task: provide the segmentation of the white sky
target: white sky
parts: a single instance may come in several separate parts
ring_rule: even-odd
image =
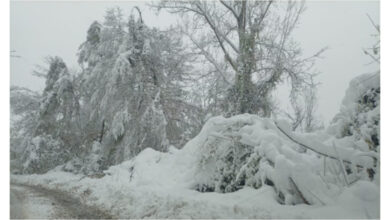
[[[123,8],[126,18],[135,4],[141,7],[143,18],[147,25],[165,28],[175,22],[175,17],[166,13],[161,13],[158,17],[145,6],[145,2],[90,2],[32,2],[12,1],[11,6],[11,43],[10,50],[16,50],[20,58],[11,58],[11,85],[23,86],[38,91],[42,90],[44,85],[43,80],[31,75],[36,64],[42,65],[45,57],[51,55],[56,55],[62,57],[70,68],[78,68],[76,55],[79,45],[85,40],[88,27],[95,20],[102,20],[107,8],[117,6]],[[294,37],[301,44],[305,55],[309,56],[327,45],[330,49],[323,54],[324,58],[318,61],[316,67],[321,73],[316,80],[322,83],[319,89],[319,100],[318,113],[326,123],[338,112],[344,94],[350,80],[360,74],[374,71],[378,69],[377,65],[366,65],[371,60],[363,54],[362,48],[371,46],[376,40],[370,35],[376,33],[366,15],[367,13],[379,24],[379,1],[307,1],[307,9],[303,15],[298,29],[294,33]],[[280,90],[277,97],[284,102],[288,94],[288,90]]]

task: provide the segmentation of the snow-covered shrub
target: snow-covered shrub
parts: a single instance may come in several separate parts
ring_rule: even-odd
[[[246,175],[245,169],[247,166],[247,160],[253,150],[253,146],[243,144],[237,141],[233,134],[239,130],[244,122],[238,121],[237,124],[233,123],[228,125],[222,130],[217,133],[211,133],[203,144],[199,150],[201,151],[199,165],[200,172],[209,172],[210,168],[213,173],[211,173],[212,176],[205,180],[205,182],[200,182],[196,187],[198,191],[203,191],[232,192],[241,188],[245,185]],[[253,164],[253,160],[249,160],[249,164]],[[245,166],[245,168],[241,168]]]
[[[321,174],[323,170],[322,161],[313,151],[302,151],[301,147],[288,137],[296,137],[289,127],[285,126],[287,122],[279,121],[275,124],[271,119],[263,118],[253,115],[245,114],[229,118],[217,117],[211,118],[204,126],[200,134],[185,146],[182,153],[186,152],[194,154],[196,167],[194,173],[193,188],[201,192],[212,191],[225,193],[237,191],[245,186],[257,188],[267,185],[274,186],[277,200],[283,204],[297,204],[301,203],[312,204],[323,204],[329,200],[329,196],[334,195],[336,186],[332,183],[324,183]],[[321,145],[324,152],[330,151],[328,146]],[[313,146],[318,143],[309,143]],[[312,148],[318,150],[317,146]]]
[[[50,135],[39,135],[32,138],[25,150],[23,157],[23,173],[44,173],[57,166],[65,163],[70,157],[69,151],[68,151],[63,142],[62,142],[56,138],[54,138]]]
[[[82,169],[83,173],[88,174],[92,174],[100,172],[102,169],[103,164],[103,160],[101,150],[102,152],[102,146],[99,142],[96,141],[92,143],[92,148],[88,153],[84,161]]]
[[[10,126],[11,160],[19,156],[19,153],[23,151],[23,143],[25,138],[33,134],[38,113],[39,105],[39,100],[40,98],[38,94],[28,89],[19,87],[12,86],[10,93],[10,105],[11,109],[10,113]]]
[[[368,154],[372,151],[376,156],[380,151],[380,72],[360,75],[351,81],[344,97],[340,111],[334,118],[331,124],[327,130],[329,134],[333,135],[337,137],[336,142],[342,143],[345,148],[359,149],[359,150]],[[379,170],[379,162],[375,156],[373,168],[369,168],[365,173],[368,175],[368,179],[376,178],[375,175]],[[348,174],[356,170],[347,165]],[[358,178],[362,178],[361,174]]]
[[[216,178],[216,182],[215,186],[217,192],[233,192],[241,188],[245,184],[245,180],[246,176],[242,176],[238,177],[239,170],[243,165],[246,161],[248,156],[250,155],[251,147],[236,143],[234,146],[226,148],[225,152],[218,156],[216,166],[217,173]]]
[[[129,115],[126,110],[125,112],[120,112],[116,113],[114,117],[112,122],[111,129],[110,129],[113,136],[116,141],[122,137],[124,136],[125,130],[124,124],[126,124],[129,120]]]
[[[12,86],[10,92],[10,148],[11,170],[14,174],[16,172],[18,173],[22,171],[22,163],[21,158],[24,151],[27,145],[29,139],[33,136],[37,120],[39,105],[40,95],[32,91],[25,88],[17,87]]]
[[[255,115],[244,114],[226,118],[221,116],[210,118],[196,137],[186,144],[181,152],[182,156],[186,154],[193,155],[195,167],[193,173],[190,172],[193,179],[191,187],[196,190],[203,192],[215,191],[224,193],[236,191],[244,187],[258,188],[267,185],[272,186],[275,190],[275,197],[281,204],[326,204],[346,187],[356,182],[358,176],[366,169],[373,168],[373,161],[380,157],[376,154],[359,148],[347,147],[351,145],[350,140],[342,139],[337,139],[323,131],[311,133],[303,133],[293,132],[287,121],[262,118]]]
[[[242,184],[243,181],[246,186],[252,187],[256,189],[262,186],[263,183],[261,175],[260,166],[260,162],[262,158],[260,152],[258,151],[253,151],[255,152],[251,153],[249,157],[247,157],[246,162],[240,169],[237,176],[238,181]],[[266,180],[264,180],[264,183],[266,183]]]

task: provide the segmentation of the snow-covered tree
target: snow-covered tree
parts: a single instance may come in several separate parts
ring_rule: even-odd
[[[323,127],[322,125],[316,116],[317,101],[317,85],[314,81],[312,77],[310,81],[305,85],[301,87],[291,89],[290,97],[290,102],[292,109],[292,114],[285,110],[281,110],[287,117],[291,122],[292,130],[294,131],[299,130],[305,132],[312,132],[319,129]]]
[[[37,122],[32,137],[29,141],[23,155],[24,167],[24,172],[44,172],[58,165],[62,164],[72,157],[78,155],[80,141],[79,132],[78,116],[79,112],[79,105],[78,100],[75,94],[72,77],[69,73],[65,63],[60,57],[53,57],[49,59],[49,68],[46,74],[46,85],[40,101],[39,113],[37,117]]]
[[[79,78],[79,84],[82,105],[81,118],[84,136],[83,142],[89,152],[99,152],[103,167],[118,163],[133,156],[148,147],[163,151],[171,144],[178,145],[193,137],[187,133],[192,129],[191,122],[191,113],[197,110],[186,101],[186,93],[184,89],[183,77],[189,68],[188,57],[183,48],[180,36],[170,29],[165,31],[149,28],[144,24],[140,12],[137,19],[132,13],[127,23],[123,23],[121,13],[117,10],[108,10],[103,25],[92,24],[87,34],[87,39],[80,48],[79,57],[80,64],[93,63],[83,70]],[[92,47],[90,41],[92,33],[100,40]],[[94,142],[100,142],[100,151],[93,150]]]
[[[87,40],[79,47],[78,61],[83,68],[84,66],[84,62],[88,61],[88,66],[93,66],[98,62],[100,57],[97,52],[98,48],[97,47],[100,42],[100,34],[102,26],[96,21],[94,21],[90,26],[87,33]]]
[[[60,136],[67,134],[60,134],[63,132],[70,132],[69,129],[73,130],[73,128],[77,125],[72,122],[77,122],[77,118],[79,110],[79,105],[74,89],[72,76],[69,73],[65,63],[61,58],[57,57],[50,58],[50,66],[46,76],[46,86],[43,92],[43,96],[40,107],[39,122],[35,133],[38,135],[45,133],[49,133],[53,132]]]
[[[300,16],[304,9],[304,2],[289,1],[283,3],[275,1],[244,1],[162,1],[155,6],[160,9],[166,9],[173,13],[179,13],[183,16],[190,14],[192,19],[183,24],[183,30],[197,49],[196,52],[204,57],[204,59],[213,65],[215,71],[229,80],[229,73],[234,75],[234,81],[226,95],[224,110],[231,114],[248,113],[259,113],[265,116],[270,116],[272,109],[270,96],[273,89],[282,82],[284,76],[291,78],[295,86],[302,86],[310,75],[310,68],[316,55],[310,58],[301,58],[301,51],[299,47],[291,38],[291,34],[298,22]]]

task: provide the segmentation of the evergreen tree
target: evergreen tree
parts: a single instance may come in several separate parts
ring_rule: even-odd
[[[23,156],[24,166],[24,172],[45,172],[50,169],[65,162],[74,156],[78,154],[80,141],[78,129],[78,122],[79,104],[73,86],[73,81],[63,60],[58,57],[53,57],[49,59],[49,69],[46,75],[46,85],[40,103],[39,113],[37,117],[37,125],[33,132],[33,136],[29,141]]]

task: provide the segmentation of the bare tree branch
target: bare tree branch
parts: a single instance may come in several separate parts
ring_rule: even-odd
[[[202,11],[204,10],[197,4],[197,8],[202,12],[202,15],[210,26],[214,33],[222,50],[224,53],[226,59],[230,64],[232,67],[236,72],[238,71],[236,63],[234,62],[224,45],[219,31],[214,24],[208,15],[206,11]]]
[[[238,20],[238,15],[236,11],[234,11],[234,10],[231,6],[227,4],[228,3],[222,0],[220,0],[221,4],[231,11],[234,17]]]

